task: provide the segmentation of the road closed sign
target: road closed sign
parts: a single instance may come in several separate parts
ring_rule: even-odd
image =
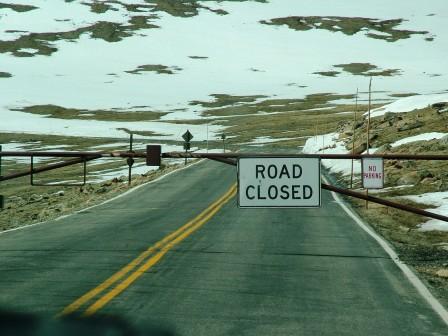
[[[238,159],[238,203],[240,207],[249,208],[267,208],[272,207],[287,208],[291,207],[300,208],[305,208],[320,207],[321,201],[320,158],[314,158],[255,157],[246,157]]]
[[[384,185],[384,163],[382,158],[362,158],[362,176],[363,188],[368,189],[382,189]]]

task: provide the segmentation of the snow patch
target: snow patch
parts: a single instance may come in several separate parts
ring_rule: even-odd
[[[418,203],[432,205],[438,207],[434,209],[426,209],[429,211],[438,214],[448,216],[448,191],[444,192],[437,192],[427,193],[419,195],[413,195],[403,196],[401,197]],[[420,225],[420,231],[430,231],[434,230],[443,231],[448,231],[448,223],[440,220],[432,219]]]
[[[387,112],[395,113],[406,112],[410,112],[414,110],[419,109],[425,108],[433,104],[443,102],[448,102],[448,93],[444,93],[440,94],[424,95],[419,95],[402,98],[392,103],[379,108],[375,109],[371,111],[371,117],[376,117],[384,115]]]
[[[269,136],[262,136],[260,137],[256,137],[250,142],[244,144],[253,145],[258,145],[270,143],[273,143],[281,141],[290,140],[295,139],[293,138],[273,138]]]
[[[401,145],[413,142],[420,141],[428,141],[436,139],[440,139],[446,135],[448,134],[448,133],[432,132],[428,133],[424,133],[417,135],[401,139],[391,144],[392,147],[397,147]]]
[[[338,133],[330,133],[328,134],[315,136],[307,140],[303,148],[303,153],[308,154],[346,154],[350,152],[345,147],[344,143],[338,140]],[[346,176],[351,174],[352,161],[348,159],[323,159],[321,163],[333,173],[340,173]],[[359,161],[355,159],[353,166],[354,174],[361,174],[361,165]]]

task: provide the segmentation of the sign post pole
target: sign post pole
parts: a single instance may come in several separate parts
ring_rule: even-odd
[[[0,195],[0,210],[3,210],[4,206],[4,196],[2,195]],[[2,156],[0,156],[0,177],[2,177]],[[2,152],[2,145],[0,145],[0,152]]]
[[[182,136],[185,142],[184,143],[185,154],[187,154],[191,147],[190,141],[193,139],[193,136],[189,130],[187,130]],[[185,157],[185,165],[187,165],[187,157]]]
[[[132,157],[128,157],[127,159],[128,169],[128,186],[132,185],[131,184],[132,174],[132,167],[135,161],[134,160]],[[131,133],[130,136],[130,147],[129,152],[132,153],[133,153],[133,133]]]
[[[225,149],[225,144],[226,136],[223,132],[221,136],[221,137],[223,144],[223,151],[225,154],[226,147]]]
[[[369,90],[368,109],[367,127],[366,132],[367,132],[366,147],[367,154],[369,154],[370,142],[370,131],[371,111],[371,91],[372,81],[372,77],[370,77],[369,86]],[[365,205],[366,209],[368,209],[368,200],[366,200]],[[366,189],[366,196],[368,196],[368,189]]]

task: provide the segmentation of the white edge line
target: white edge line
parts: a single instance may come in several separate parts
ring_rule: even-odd
[[[440,316],[444,323],[448,325],[448,312],[445,308],[433,295],[420,279],[416,275],[405,263],[401,261],[396,253],[390,245],[361,219],[360,217],[347,207],[347,206],[335,192],[330,192],[335,200],[341,207],[358,225],[374,239],[378,242],[380,246],[384,249],[394,262],[402,271],[421,296],[425,299],[436,313]],[[329,183],[325,176],[323,176],[325,183]]]
[[[154,183],[163,179],[170,175],[183,170],[191,167],[205,160],[199,160],[189,165],[176,169],[155,179],[134,187],[127,191],[112,198],[106,200],[98,204],[85,208],[81,209],[69,214],[63,215],[54,219],[22,226],[2,231],[0,231],[0,235],[15,231],[21,230],[40,225],[57,221],[88,210],[106,204],[131,193],[147,185]]]

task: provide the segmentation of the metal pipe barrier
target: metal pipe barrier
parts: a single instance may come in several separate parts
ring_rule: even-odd
[[[375,158],[381,158],[385,160],[435,160],[437,161],[448,160],[448,155],[442,154],[352,154],[296,154],[248,153],[210,153],[174,152],[160,153],[160,146],[148,146],[147,152],[83,152],[39,151],[0,151],[0,157],[76,157],[76,159],[60,163],[52,164],[43,167],[30,169],[29,171],[22,172],[0,177],[0,181],[7,180],[50,170],[105,157],[128,158],[146,158],[147,162],[160,162],[160,158],[196,158],[200,159],[205,158],[236,166],[238,158],[249,157],[279,157],[334,159],[352,159]],[[330,185],[322,183],[321,188],[345,195],[409,212],[427,217],[436,219],[448,222],[448,217],[430,212],[410,206],[401,204]],[[155,151],[154,147],[158,147]]]

